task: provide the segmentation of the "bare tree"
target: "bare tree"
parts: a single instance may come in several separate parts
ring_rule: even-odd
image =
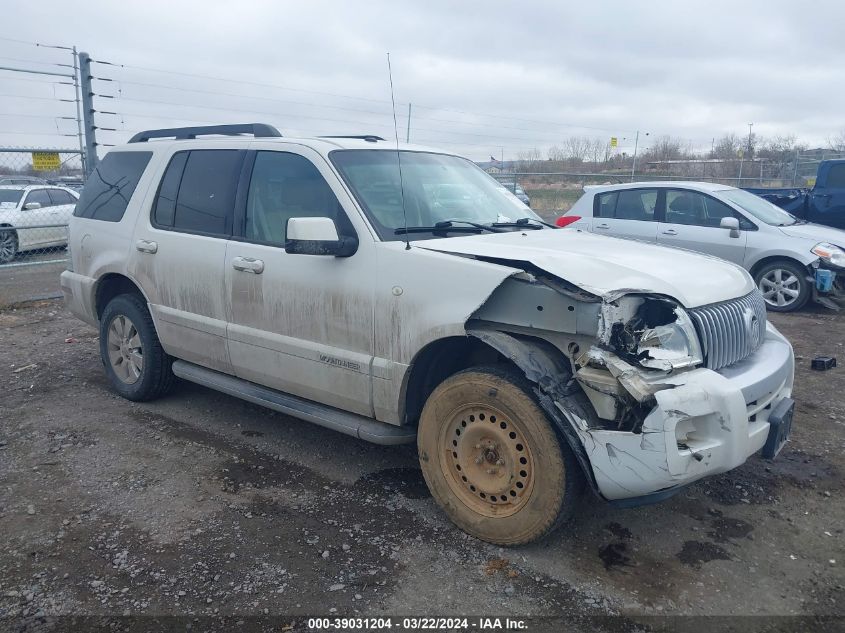
[[[757,156],[766,160],[770,167],[770,176],[774,178],[783,178],[789,175],[790,168],[794,166],[797,152],[808,149],[806,144],[798,142],[795,135],[783,135],[761,140]]]
[[[731,133],[723,136],[715,142],[713,150],[714,157],[725,160],[737,159],[743,146],[743,141],[735,134]]]
[[[839,152],[845,152],[845,130],[841,130],[835,137],[829,139],[828,142],[831,150]]]
[[[539,165],[542,161],[542,156],[538,149],[534,148],[534,149],[521,152],[518,153],[517,157],[518,161],[517,166],[517,171],[524,172],[528,172],[537,171]]]

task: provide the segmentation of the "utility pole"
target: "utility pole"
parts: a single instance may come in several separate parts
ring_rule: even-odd
[[[83,51],[78,54],[81,93],[86,151],[86,178],[96,168],[98,160],[96,152],[97,145],[95,132],[93,100],[93,91],[91,81],[92,77],[90,68],[91,60],[89,55]]]
[[[747,153],[749,157],[749,159],[753,159],[752,150],[752,131],[753,123],[748,123],[749,129],[748,142],[747,149]]]
[[[78,55],[75,45],[72,49],[73,61],[74,87],[77,117],[77,132],[83,173],[86,177],[89,172],[86,167],[87,163],[87,159],[85,151],[85,146],[83,138],[83,128],[80,97],[80,89]]]
[[[637,129],[635,139],[635,146],[633,156],[633,160],[631,174],[631,182],[633,182],[635,173],[637,154],[639,134],[641,133]],[[645,136],[647,136],[650,134],[646,131]]]
[[[411,113],[412,105],[410,102],[408,105],[408,118],[407,122],[406,139],[406,143],[408,143],[410,139],[410,135]]]

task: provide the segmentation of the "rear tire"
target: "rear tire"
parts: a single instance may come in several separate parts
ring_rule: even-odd
[[[526,379],[512,370],[492,366],[467,369],[448,378],[437,387],[426,402],[419,422],[418,447],[422,472],[435,500],[458,527],[479,539],[501,545],[518,545],[533,541],[552,531],[571,516],[583,487],[583,474],[568,445],[562,441],[538,404]]]
[[[776,260],[766,264],[756,271],[754,278],[758,287],[763,294],[767,309],[776,312],[789,312],[801,309],[809,300],[811,293],[811,285],[807,279],[808,273],[800,264],[787,260]]]
[[[19,244],[16,232],[10,228],[6,227],[0,227],[0,264],[10,263],[16,256],[18,252],[18,248]]]
[[[100,320],[100,354],[108,377],[114,389],[123,397],[135,401],[147,401],[163,396],[172,389],[175,379],[172,369],[173,360],[162,348],[156,333],[152,318],[143,299],[134,294],[123,294],[115,297],[106,306]]]

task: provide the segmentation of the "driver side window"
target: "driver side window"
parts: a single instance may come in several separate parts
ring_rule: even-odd
[[[342,230],[349,222],[332,190],[317,169],[308,159],[296,154],[281,152],[262,151],[257,153],[254,165],[247,198],[244,236],[247,240],[284,246],[288,219],[296,217],[328,217],[334,221],[340,235],[348,234],[349,230]]]
[[[705,227],[718,228],[722,219],[726,217],[738,217],[736,213],[727,205],[711,197],[698,192],[687,190],[668,190],[666,196],[666,223]]]

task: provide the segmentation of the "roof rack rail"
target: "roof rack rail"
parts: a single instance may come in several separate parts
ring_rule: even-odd
[[[281,133],[274,127],[268,124],[254,123],[249,124],[218,125],[149,130],[137,133],[130,139],[129,143],[145,142],[155,138],[172,138],[176,140],[193,139],[203,135],[232,135],[250,134],[256,137],[282,137]]]
[[[355,139],[364,140],[370,142],[384,141],[385,139],[381,137],[376,135],[369,134],[367,135],[339,135],[321,136],[317,138],[336,139]]]

